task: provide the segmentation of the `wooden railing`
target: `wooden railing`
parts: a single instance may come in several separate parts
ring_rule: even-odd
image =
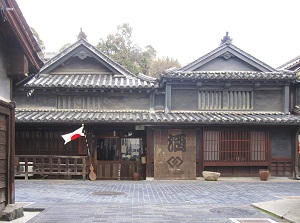
[[[25,179],[28,179],[28,176],[37,175],[43,175],[41,176],[50,175],[66,175],[64,176],[82,175],[83,179],[86,179],[87,169],[86,165],[87,161],[87,156],[61,156],[43,155],[45,156],[37,155],[15,155],[15,176],[21,175],[25,175]]]

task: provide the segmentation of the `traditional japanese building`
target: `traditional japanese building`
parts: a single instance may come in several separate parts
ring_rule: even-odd
[[[295,114],[299,116],[300,114],[300,77],[300,70],[299,72],[300,65],[300,56],[298,56],[278,67],[277,69],[282,70],[287,70],[292,71],[295,73],[296,77],[296,84],[294,88],[292,88],[293,94],[292,92],[293,97],[290,99],[292,100],[291,113]],[[300,167],[299,165],[300,161],[300,128],[297,133],[298,137],[298,151],[296,151],[295,160],[294,158],[295,174],[295,178],[299,179]]]
[[[43,64],[38,55],[41,50],[19,8],[15,0],[4,0],[0,2],[0,9],[1,13],[0,20],[0,217],[2,211],[6,205],[14,203],[14,165],[15,143],[15,103],[12,102],[12,91],[15,85],[24,79],[30,74],[36,74]]]
[[[83,165],[92,163],[98,179],[131,179],[131,164],[146,154],[146,162],[141,171],[143,178],[166,179],[195,179],[201,176],[203,170],[219,171],[224,176],[258,176],[259,169],[269,169],[273,176],[292,176],[296,149],[296,136],[300,122],[300,117],[289,113],[293,105],[293,89],[296,78],[294,72],[276,70],[233,45],[227,34],[219,46],[212,51],[180,69],[170,69],[161,74],[158,80],[141,74],[137,75],[131,73],[92,46],[84,39],[80,39],[74,44],[47,62],[38,74],[14,92],[14,99],[17,103],[16,118],[16,153],[18,157],[29,158],[41,168],[42,173],[50,174],[63,172],[60,168],[69,167],[64,171],[78,173],[73,167],[77,165],[78,159],[84,158]],[[86,136],[65,145],[61,135],[78,129],[83,123]]]

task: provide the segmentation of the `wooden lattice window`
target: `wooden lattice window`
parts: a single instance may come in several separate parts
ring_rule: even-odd
[[[200,110],[251,110],[253,107],[253,103],[252,101],[253,95],[252,91],[199,91],[199,102],[198,106]]]
[[[270,141],[269,132],[266,130],[253,130],[231,129],[207,129],[203,131],[203,142],[204,162],[212,162],[235,163],[237,162],[242,163],[255,163],[260,164],[268,162],[268,156],[270,149]]]

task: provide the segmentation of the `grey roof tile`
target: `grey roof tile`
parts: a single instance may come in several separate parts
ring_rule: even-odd
[[[16,122],[19,123],[96,123],[127,123],[162,124],[169,124],[173,123],[180,124],[271,124],[294,125],[300,125],[300,116],[290,114],[286,114],[278,112],[172,112],[168,113],[160,112],[138,111],[111,111],[89,110],[43,110],[21,109],[16,109]]]
[[[296,78],[295,73],[290,71],[267,72],[242,71],[194,71],[190,72],[174,71],[168,71],[170,72],[165,72],[161,74],[162,79],[163,78],[174,79],[179,79],[202,80],[295,80]]]
[[[91,74],[87,75],[83,74],[63,75],[64,74],[58,75],[44,75],[42,74],[33,78],[23,86],[30,88],[63,88],[74,89],[78,88],[91,89],[101,89],[105,88],[110,89],[137,89],[154,88],[158,87],[157,83],[152,81],[142,80],[136,77],[131,78],[129,79],[125,77],[116,77],[112,75],[108,74]]]

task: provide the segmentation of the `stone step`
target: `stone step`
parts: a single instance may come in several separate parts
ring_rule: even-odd
[[[23,205],[19,204],[8,204],[5,208],[0,214],[0,220],[5,221],[11,221],[13,220],[24,216],[23,207]]]

